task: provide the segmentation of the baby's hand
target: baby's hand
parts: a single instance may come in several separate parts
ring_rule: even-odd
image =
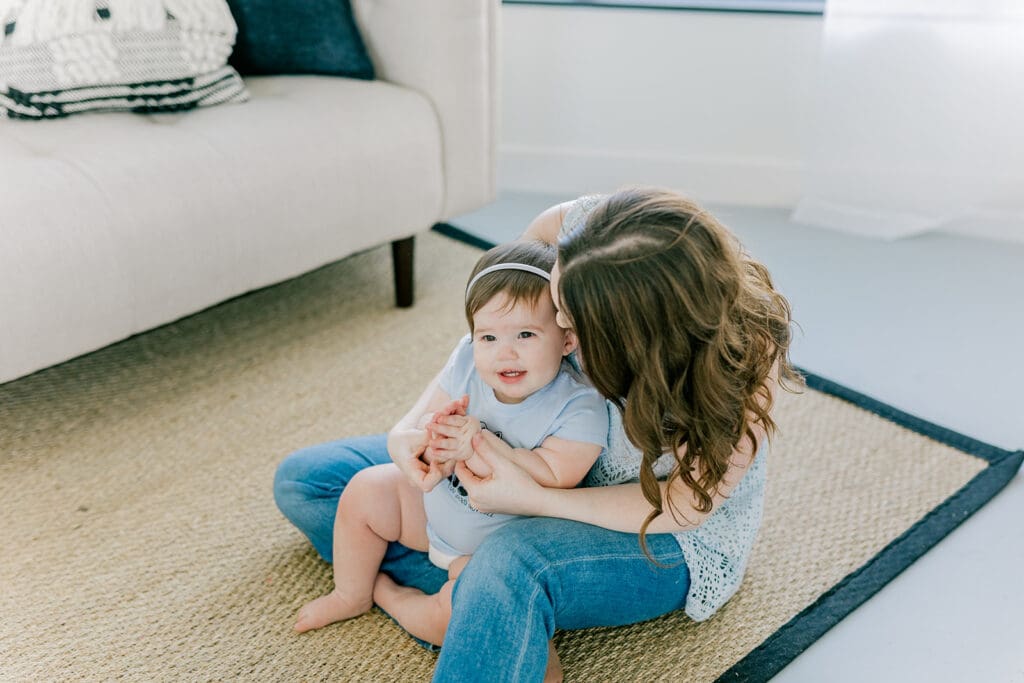
[[[434,422],[443,417],[450,415],[465,415],[469,400],[468,395],[464,395],[462,398],[452,401],[433,413],[425,413],[418,419],[417,426],[418,429],[426,429],[427,425]]]
[[[436,422],[439,418],[450,415],[458,415],[465,416],[469,402],[469,395],[463,395],[460,399],[454,400],[433,414],[433,421]]]
[[[472,443],[473,437],[481,432],[481,424],[476,418],[462,414],[438,415],[426,428],[428,435],[428,443],[426,452],[430,459],[443,462],[468,460],[474,453]]]

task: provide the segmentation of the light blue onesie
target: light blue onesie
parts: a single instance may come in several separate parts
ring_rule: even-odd
[[[563,361],[560,373],[548,384],[517,404],[503,404],[495,398],[493,389],[482,380],[474,365],[471,337],[467,335],[459,343],[442,372],[440,379],[440,388],[455,400],[467,394],[470,398],[467,414],[480,420],[483,426],[514,448],[535,449],[550,435],[563,439],[607,446],[608,416],[604,400],[567,361]],[[472,554],[486,536],[516,516],[478,512],[469,506],[467,495],[453,474],[424,496],[431,560],[443,569],[456,557]]]

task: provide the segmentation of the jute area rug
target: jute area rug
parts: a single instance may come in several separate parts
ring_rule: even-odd
[[[298,607],[331,588],[331,570],[275,509],[270,489],[276,464],[294,449],[334,438],[386,430],[410,405],[464,331],[461,302],[465,278],[480,251],[432,232],[418,237],[416,306],[408,311],[393,308],[388,251],[373,249],[290,282],[257,292],[54,368],[0,386],[0,644],[0,679],[19,681],[94,680],[255,680],[428,681],[436,656],[421,649],[379,611],[302,636],[290,631]],[[996,469],[1000,453],[972,455],[815,389],[783,399],[776,417],[783,430],[771,453],[764,525],[741,592],[710,621],[696,625],[680,613],[630,627],[557,634],[568,681],[763,679],[769,676],[937,539],[897,557],[896,568],[871,574],[926,522]],[[951,512],[958,521],[984,500]]]

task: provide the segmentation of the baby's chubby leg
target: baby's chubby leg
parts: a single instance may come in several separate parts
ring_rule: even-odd
[[[300,610],[295,626],[296,631],[303,632],[363,614],[372,607],[374,583],[389,541],[397,541],[414,550],[427,551],[426,519],[421,491],[413,487],[394,464],[385,464],[367,468],[357,473],[346,487],[339,501],[334,527],[334,591],[310,602]]]

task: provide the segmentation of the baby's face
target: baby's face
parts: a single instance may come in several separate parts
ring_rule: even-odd
[[[571,336],[556,324],[554,307],[549,296],[541,295],[534,306],[522,300],[509,309],[506,294],[499,293],[474,314],[473,352],[476,369],[485,382],[493,389],[498,400],[504,403],[518,403],[551,382],[559,371],[563,356],[572,350]]]

